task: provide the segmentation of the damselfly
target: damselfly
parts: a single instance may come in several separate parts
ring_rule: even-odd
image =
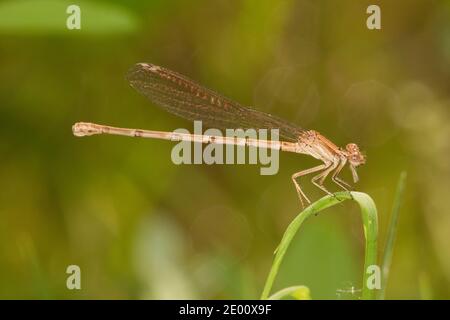
[[[194,121],[198,120],[211,127],[222,129],[234,128],[247,129],[278,129],[281,141],[266,140],[206,135],[121,128],[83,122],[79,122],[73,125],[73,132],[75,136],[88,136],[98,134],[108,134],[161,139],[176,141],[189,141],[201,143],[228,144],[253,146],[309,155],[321,161],[322,164],[293,174],[291,178],[294,184],[302,205],[310,202],[300,186],[297,179],[308,174],[317,173],[310,182],[328,194],[332,194],[323,185],[326,178],[331,174],[331,180],[344,190],[351,189],[350,185],[337,176],[348,162],[355,184],[359,179],[355,168],[365,163],[366,159],[355,143],[348,143],[345,148],[340,148],[315,130],[305,130],[275,116],[243,106],[177,73],[162,67],[146,63],[138,63],[128,71],[127,78],[133,88],[164,109],[178,116]]]

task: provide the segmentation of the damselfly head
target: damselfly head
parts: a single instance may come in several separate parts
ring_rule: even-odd
[[[353,143],[350,143],[346,145],[347,156],[348,160],[352,166],[357,167],[357,166],[365,164],[366,160],[365,156],[362,154],[357,145]]]
[[[349,162],[349,166],[352,173],[353,179],[355,183],[359,180],[356,170],[356,167],[365,164],[366,160],[365,156],[362,154],[357,145],[353,143],[348,143],[346,147],[347,158]]]

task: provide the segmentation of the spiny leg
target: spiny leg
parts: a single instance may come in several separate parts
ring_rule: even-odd
[[[338,175],[346,164],[346,159],[343,159],[335,171],[332,176],[332,181],[342,188],[343,189],[347,191],[351,190],[352,188],[349,184],[338,177]]]
[[[332,195],[332,193],[327,190],[323,185],[323,183],[326,178],[329,174],[329,173],[335,169],[337,165],[337,163],[332,163],[328,168],[321,173],[316,176],[312,178],[311,182],[316,186],[322,190],[326,193],[330,195]],[[315,182],[319,179],[319,183]]]
[[[332,179],[335,183],[342,187],[344,190],[349,191],[353,190],[353,187],[349,184],[343,180],[338,177],[334,177],[336,178]]]
[[[295,186],[296,190],[301,202],[302,208],[306,207],[304,205],[303,198],[305,199],[307,203],[310,203],[310,201],[302,190],[300,186],[296,180],[296,178],[315,172],[323,170],[328,168],[331,164],[323,164],[315,167],[298,172],[293,174],[291,178]]]

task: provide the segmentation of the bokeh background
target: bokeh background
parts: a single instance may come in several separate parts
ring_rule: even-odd
[[[70,128],[75,121],[91,121],[111,125],[171,131],[177,128],[193,128],[191,123],[160,110],[132,89],[125,80],[126,70],[137,62],[150,62],[178,71],[246,105],[286,118],[302,127],[318,130],[340,145],[356,141],[366,153],[369,161],[359,171],[361,180],[355,188],[372,196],[379,210],[380,254],[383,248],[396,186],[401,170],[409,173],[387,292],[388,299],[450,299],[450,142],[450,1],[419,0],[397,1],[323,1],[303,0],[95,1],[10,0],[0,2],[0,298],[174,299],[183,298],[258,298],[271,264],[274,251],[287,225],[301,210],[290,175],[318,163],[313,159],[297,154],[282,154],[279,174],[261,177],[258,165],[174,165],[170,159],[172,142],[109,136],[74,138]],[[361,287],[364,247],[361,218],[356,203],[346,202],[308,221],[295,239],[280,270],[274,290],[293,285],[307,285],[314,299],[339,299],[341,290]],[[82,290],[69,291],[66,287],[66,267],[72,264],[80,265]],[[70,3],[81,6],[81,30],[66,30],[66,8]],[[371,4],[381,5],[382,30],[368,30],[366,8]],[[323,194],[305,181],[305,189],[314,200]],[[344,176],[351,181],[347,168]]]

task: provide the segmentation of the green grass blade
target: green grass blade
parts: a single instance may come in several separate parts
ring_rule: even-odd
[[[386,242],[383,255],[382,270],[382,286],[379,295],[378,299],[384,299],[391,264],[394,246],[397,230],[399,215],[400,208],[403,197],[404,189],[407,175],[406,172],[402,172],[399,179],[391,215]]]
[[[362,299],[367,300],[376,298],[376,290],[369,287],[368,282],[371,275],[368,271],[371,266],[376,266],[379,271],[377,263],[377,249],[378,227],[378,223],[377,210],[374,202],[371,197],[364,193],[356,192],[352,192],[353,198],[359,205],[361,209],[365,239],[365,249],[364,272],[363,276]],[[379,276],[378,272],[375,276]]]
[[[289,245],[300,227],[305,220],[320,211],[335,205],[343,201],[352,199],[358,202],[360,206],[363,220],[364,232],[366,240],[365,264],[365,272],[369,265],[376,265],[377,257],[377,244],[378,228],[377,213],[375,205],[372,199],[366,194],[358,192],[339,192],[333,195],[328,195],[313,203],[298,215],[294,219],[287,228],[279,245],[275,253],[275,257],[264,287],[261,297],[261,299],[267,299],[269,295],[280,266]],[[368,276],[364,271],[362,295],[363,299],[375,299],[375,290],[371,290],[366,286]]]

